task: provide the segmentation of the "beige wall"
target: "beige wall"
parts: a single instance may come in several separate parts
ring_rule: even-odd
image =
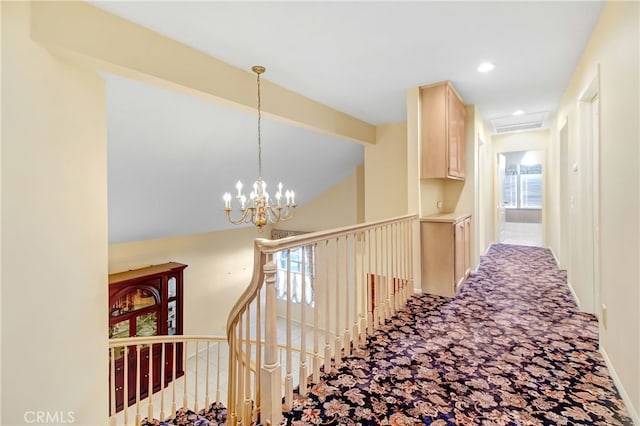
[[[53,423],[72,423],[86,425],[107,425],[107,317],[103,308],[107,306],[107,213],[105,84],[97,74],[62,63],[30,40],[30,4],[25,2],[2,2],[2,332],[2,425],[20,425],[35,421],[35,411],[41,411],[56,419]]]
[[[364,168],[360,165],[344,180],[321,194],[306,204],[298,208],[294,218],[277,226],[280,229],[300,231],[318,231],[356,224],[362,222],[362,211],[364,191],[362,187],[363,181]]]
[[[496,211],[494,197],[494,176],[492,143],[493,137],[489,132],[478,109],[476,107],[474,143],[476,155],[473,160],[477,171],[475,186],[475,208],[476,214],[473,222],[477,230],[475,234],[477,238],[476,250],[477,260],[482,255],[495,240],[494,223],[494,215]]]
[[[365,221],[372,221],[399,216],[407,214],[407,130],[406,123],[400,123],[380,126],[376,127],[376,145],[366,145],[364,150],[365,168],[364,172],[365,182]]]
[[[566,119],[569,124],[569,157],[571,162],[580,162],[584,155],[578,132],[580,118],[577,111],[577,101],[582,92],[599,73],[600,103],[600,233],[601,243],[600,267],[601,271],[600,303],[607,305],[607,326],[600,329],[601,349],[608,359],[635,421],[640,424],[640,315],[638,307],[640,298],[638,260],[640,256],[639,233],[639,146],[640,134],[638,118],[640,114],[639,82],[640,2],[608,2],[604,9],[561,102],[551,133],[550,157],[555,159],[550,167],[549,179],[558,187],[560,182],[559,149],[559,131]],[[556,208],[549,218],[550,224],[548,236],[550,244],[556,253],[561,253],[559,226],[561,213]],[[561,194],[557,190],[547,193],[548,204],[560,205]],[[579,223],[584,220],[584,213],[578,210],[571,220]],[[579,171],[583,169],[579,163]]]

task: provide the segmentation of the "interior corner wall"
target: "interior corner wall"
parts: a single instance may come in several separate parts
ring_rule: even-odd
[[[376,127],[376,144],[365,146],[364,152],[365,164],[365,221],[369,222],[408,214],[407,205],[407,126],[405,122],[380,126]]]
[[[109,245],[109,272],[114,273],[172,261],[183,263],[189,265],[184,271],[184,334],[226,336],[226,324],[230,310],[238,298],[250,282],[253,271],[254,239],[259,238],[269,238],[268,232],[259,233],[254,227],[243,227],[237,229],[174,237]]]
[[[106,380],[108,363],[107,320],[107,180],[105,83],[96,73],[61,62],[30,39],[31,2],[2,2],[2,155],[1,159],[2,239],[2,416],[0,423],[7,425],[33,424],[37,419],[37,412],[43,413],[48,423],[63,424],[103,425],[108,423],[108,389]]]
[[[362,216],[360,210],[362,203],[362,194],[365,190],[361,187],[363,182],[362,175],[362,166],[358,166],[342,181],[327,190],[312,200],[296,209],[295,215],[290,221],[279,224],[277,228],[296,231],[320,231],[352,225],[359,223]]]
[[[566,119],[569,124],[569,157],[571,164],[581,157],[581,149],[577,103],[580,95],[593,79],[599,75],[600,123],[600,302],[607,306],[607,327],[600,326],[600,345],[628,408],[636,423],[640,424],[640,314],[638,307],[640,297],[640,271],[637,265],[640,258],[640,176],[639,172],[640,108],[640,2],[607,2],[564,94],[551,131],[552,143],[550,157],[559,158],[559,132]],[[560,185],[559,162],[554,162],[550,177],[552,185]],[[550,218],[554,229],[559,229],[559,211]],[[555,252],[560,252],[560,241],[558,236],[551,241]],[[554,192],[549,202],[560,204],[560,193]],[[582,213],[578,210],[571,221],[582,221]]]

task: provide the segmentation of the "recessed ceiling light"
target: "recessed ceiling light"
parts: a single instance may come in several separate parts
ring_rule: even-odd
[[[524,114],[524,111],[519,109],[512,113],[512,115],[516,116]]]
[[[488,62],[484,62],[480,64],[477,69],[478,72],[488,72],[494,69],[495,67],[496,66],[492,63]]]

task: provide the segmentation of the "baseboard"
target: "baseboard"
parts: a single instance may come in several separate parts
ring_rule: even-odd
[[[556,263],[556,265],[560,270],[560,263],[558,257],[557,257],[555,252],[551,246],[550,246],[546,248],[551,251],[553,257]]]
[[[606,352],[602,346],[600,346],[599,350],[603,358],[616,387],[622,398],[624,402],[630,417],[636,426],[640,426],[640,417],[627,393],[625,389],[620,381],[618,376]]]
[[[573,287],[569,281],[567,279],[567,284],[569,289],[578,308],[578,310],[583,311],[582,307],[581,309],[581,304],[579,299]]]

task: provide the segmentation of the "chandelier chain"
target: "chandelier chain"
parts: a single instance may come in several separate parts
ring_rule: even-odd
[[[258,133],[258,176],[261,181],[262,179],[262,171],[261,138],[261,120],[262,116],[261,111],[261,102],[260,79],[260,73],[257,73],[257,86],[258,90],[257,95],[258,117],[258,129],[257,127]]]

